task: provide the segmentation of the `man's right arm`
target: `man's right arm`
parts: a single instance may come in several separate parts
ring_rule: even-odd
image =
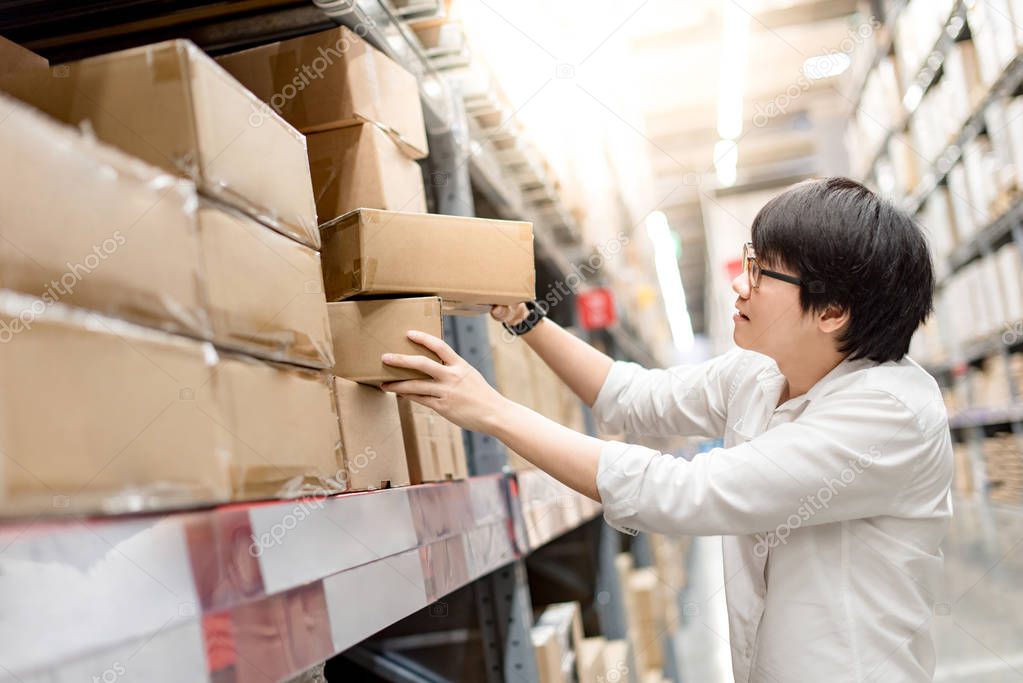
[[[548,318],[544,318],[531,330],[521,337],[571,390],[588,406],[592,407],[614,361],[608,356],[566,330]],[[515,324],[524,320],[528,312],[523,303],[514,307],[496,306],[492,309],[494,318],[500,321]]]
[[[729,369],[735,360],[733,352],[699,365],[679,366],[665,370],[644,368],[635,363],[617,362],[546,318],[522,336],[529,345],[573,392],[593,410],[594,418],[609,432],[629,432],[637,435],[719,437],[724,433],[727,402]],[[527,313],[521,303],[518,308],[494,307],[493,314],[496,319],[511,323],[519,322]]]

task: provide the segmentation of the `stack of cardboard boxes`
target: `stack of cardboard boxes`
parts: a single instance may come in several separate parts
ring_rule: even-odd
[[[678,612],[678,590],[685,585],[684,558],[688,544],[682,540],[650,535],[655,565],[651,567],[635,568],[631,554],[623,553],[614,560],[619,582],[623,592],[628,636],[637,674],[636,679],[642,681],[661,681],[665,662],[663,645],[678,629],[680,616]]]
[[[430,355],[404,338],[406,329],[423,329],[440,337],[441,307],[477,312],[492,303],[511,303],[533,297],[532,226],[395,211],[425,209],[422,177],[415,161],[428,153],[415,79],[344,28],[223,57],[222,61],[243,83],[186,40],[150,45],[47,69],[45,62],[8,44],[0,57],[0,132],[10,163],[1,172],[8,191],[0,203],[0,368],[11,390],[0,407],[7,458],[0,469],[0,507],[16,512],[68,508],[104,512],[364,489],[466,476],[460,429],[367,385],[413,375],[380,364],[383,350]],[[389,295],[389,300],[331,302],[356,295]],[[312,177],[306,139],[320,156]]]
[[[175,41],[98,57],[51,69],[17,69],[3,77],[3,88],[59,120],[4,95],[5,192],[0,211],[3,242],[2,311],[6,343],[0,345],[0,369],[9,385],[2,411],[5,459],[0,497],[4,509],[118,511],[343,490],[336,414],[328,369],[333,361],[318,249],[319,241],[303,137],[277,116],[251,126],[247,116],[258,101],[190,43]]]
[[[584,638],[579,602],[551,604],[543,610],[531,632],[532,641],[541,683],[599,683],[634,680],[629,644],[626,640],[609,640],[603,637]]]
[[[218,62],[263,102],[267,112],[274,111],[306,135],[318,218],[323,223],[356,209],[379,209],[425,213],[426,197],[418,160],[428,156],[428,146],[416,79],[349,29],[341,27],[218,57]]]
[[[552,420],[582,433],[586,432],[581,402],[571,390],[524,341],[508,333],[501,324],[489,317],[489,338],[494,367],[496,385],[503,395],[515,402],[528,407]],[[508,451],[508,464],[516,471],[535,467],[516,453]]]
[[[526,223],[427,214],[424,187],[418,163],[429,152],[416,79],[346,28],[342,27],[219,57],[220,64],[265,102],[265,106],[308,135],[309,159],[323,245],[324,282],[334,346],[334,375],[366,385],[425,377],[420,372],[383,365],[381,355],[386,351],[438,358],[406,337],[413,328],[442,338],[442,313],[474,314],[488,311],[491,304],[519,302],[534,296],[532,227]],[[390,485],[406,478],[415,483],[466,477],[465,457],[460,430],[428,408],[402,399],[387,409],[390,423],[397,411],[408,462],[407,472],[391,472]],[[383,403],[371,388],[349,388],[350,400]],[[346,442],[344,408],[342,404],[342,440]]]
[[[686,585],[685,567],[689,544],[689,537],[675,538],[651,534],[650,539],[654,565],[650,567],[635,568],[631,553],[621,553],[614,561],[624,600],[627,640],[609,640],[603,637],[584,638],[579,603],[565,603],[550,605],[540,614],[532,631],[532,639],[541,681],[545,683],[575,681],[593,683],[608,681],[635,681],[639,683],[662,683],[665,664],[663,645],[677,630],[680,622],[678,607],[679,593]]]
[[[983,458],[989,488],[987,493],[993,501],[1011,505],[1019,505],[1023,498],[1023,447],[1019,435],[1002,433],[983,440]]]

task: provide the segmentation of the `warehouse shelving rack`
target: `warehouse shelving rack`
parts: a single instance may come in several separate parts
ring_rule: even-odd
[[[215,683],[286,680],[345,651],[345,659],[392,682],[449,680],[404,650],[410,641],[369,637],[418,613],[440,618],[445,596],[471,595],[479,655],[486,661],[487,681],[538,681],[529,635],[532,619],[527,563],[532,554],[595,522],[601,507],[538,471],[511,472],[505,465],[505,448],[490,436],[466,432],[470,479],[329,497],[230,505],[207,509],[103,518],[28,519],[0,525],[0,654],[0,682],[108,678],[126,672],[152,683],[208,680]],[[423,167],[433,212],[474,216],[474,192],[500,217],[534,222],[538,257],[561,278],[579,253],[577,226],[549,187],[510,175],[490,141],[492,131],[481,130],[388,0],[316,0],[317,7],[295,0],[244,0],[214,20],[190,20],[216,3],[197,0],[179,4],[185,25],[146,23],[168,13],[161,1],[91,0],[76,4],[30,0],[10,9],[45,13],[48,20],[73,19],[83,31],[70,45],[35,35],[52,54],[70,59],[174,36],[188,37],[213,54],[345,24],[405,67],[418,79],[431,152]],[[601,524],[594,553],[600,559],[596,579],[611,598],[596,605],[604,631],[615,638],[626,635],[621,595],[612,561],[621,544],[618,533]],[[457,351],[493,382],[486,328],[478,318],[447,318],[445,334]],[[609,333],[616,355],[652,364],[655,358],[638,339],[619,328]],[[418,637],[466,648],[472,640],[436,624]],[[96,28],[118,10],[132,11],[135,23],[121,31]],[[5,20],[16,39],[19,19],[13,12]],[[33,31],[29,13],[20,28]]]
[[[280,681],[338,653],[459,588],[482,578],[523,588],[523,577],[508,579],[531,551],[598,515],[599,505],[578,495],[538,471],[477,476],[466,480],[336,496],[229,506],[179,513],[41,522],[33,520],[0,526],[1,598],[5,614],[1,625],[4,659],[0,681],[88,679],[117,664],[150,682],[191,680]]]
[[[879,160],[886,155],[888,146],[894,135],[906,129],[925,93],[936,80],[945,59],[966,23],[966,9],[964,0],[957,0],[927,57],[911,80],[910,89],[919,95],[912,99],[912,106],[907,106],[903,99],[904,110],[902,118],[892,127],[888,129],[867,167],[869,173],[873,172]],[[860,91],[865,88],[866,81],[872,71],[878,68],[881,58],[892,49],[894,36],[890,36],[867,73]],[[861,97],[857,96],[857,107]],[[896,22],[899,14],[894,14]]]
[[[944,183],[950,171],[960,159],[964,147],[985,130],[985,111],[996,101],[1019,91],[1023,84],[1023,52],[1019,52],[1003,69],[982,95],[959,129],[934,158],[926,162],[918,184],[902,201],[902,206],[913,215],[918,215],[931,195]],[[943,263],[939,263],[936,284],[939,289],[966,266],[978,259],[991,257],[998,248],[1013,240],[1023,252],[1023,197],[1016,197],[1006,210],[952,251]],[[879,162],[887,153],[888,142],[898,132],[907,130],[925,93],[938,79],[944,62],[956,40],[960,38],[967,23],[966,1],[956,0],[938,38],[912,81],[920,96],[912,98],[912,106],[904,106],[904,114],[888,131],[867,167],[865,181],[869,182]],[[970,445],[973,458],[972,468],[985,487],[987,481],[981,454],[982,443],[989,433],[1006,428],[1018,437],[1023,438],[1023,398],[1010,378],[1006,377],[1009,387],[1010,404],[998,407],[971,407],[949,417],[951,430],[961,432],[965,441]],[[1014,328],[965,344],[945,343],[951,350],[950,357],[943,362],[924,366],[945,386],[965,381],[971,368],[992,357],[1001,356],[1007,361],[1010,354],[1023,352],[1023,334],[1017,335]],[[878,68],[881,58],[896,48],[893,41],[894,25],[860,84],[854,99],[857,107],[870,73]],[[939,329],[946,340],[952,338],[946,325],[939,319]],[[893,16],[897,17],[905,7],[905,2],[897,4]]]

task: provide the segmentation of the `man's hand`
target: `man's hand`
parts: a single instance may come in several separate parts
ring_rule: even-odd
[[[444,340],[419,331],[409,330],[408,339],[436,353],[441,363],[424,356],[400,354],[383,354],[382,361],[390,366],[414,369],[427,374],[430,378],[388,382],[381,385],[381,389],[392,392],[433,409],[447,419],[461,427],[473,431],[492,434],[499,415],[506,409],[509,402],[494,389],[478,371],[462,358]]]
[[[515,325],[525,320],[529,316],[529,311],[525,304],[521,302],[512,306],[502,305],[496,305],[491,307],[490,315],[499,322],[505,323],[509,325]]]

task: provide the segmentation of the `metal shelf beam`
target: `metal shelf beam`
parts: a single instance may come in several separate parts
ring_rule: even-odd
[[[144,674],[146,681],[261,681],[286,679],[356,644],[372,634],[465,585],[519,560],[539,545],[593,517],[599,510],[595,503],[552,482],[543,472],[523,473],[527,498],[521,497],[514,477],[500,474],[458,481],[328,497],[225,506],[200,511],[92,519],[29,520],[0,526],[0,603],[5,607],[0,626],[0,682],[29,681],[99,676],[114,663]],[[515,532],[514,516],[534,520],[524,538]]]

